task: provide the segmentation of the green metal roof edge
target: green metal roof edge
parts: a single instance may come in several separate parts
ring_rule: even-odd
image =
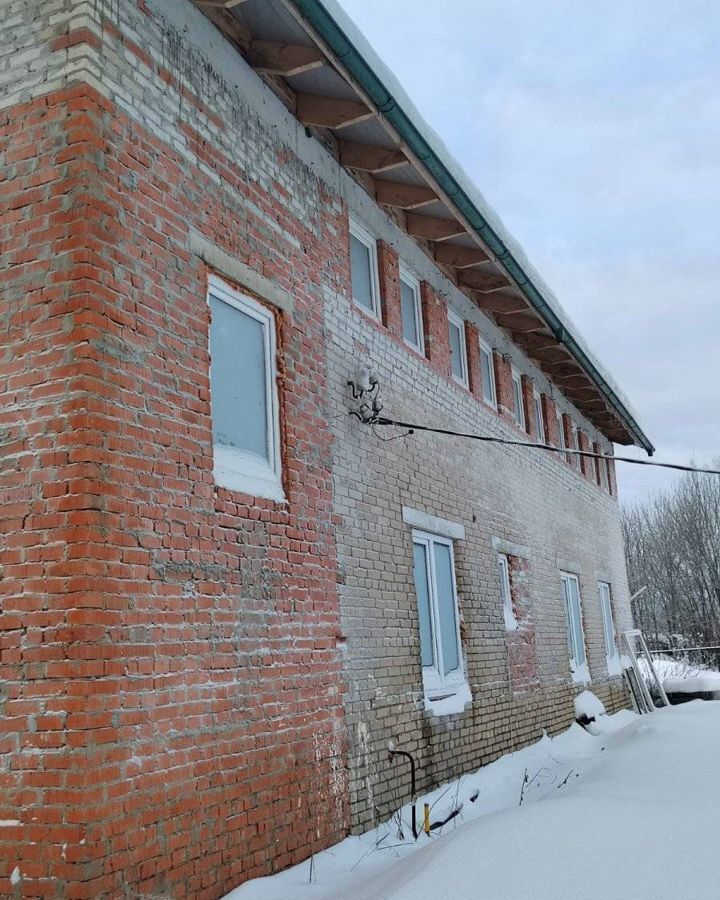
[[[629,411],[584,349],[580,346],[502,239],[458,182],[415,124],[360,53],[320,0],[285,0],[295,7],[301,16],[310,24],[384,117],[391,123],[406,144],[509,273],[530,303],[543,317],[556,338],[568,348],[591,377],[637,442],[649,455],[653,455],[655,449]]]

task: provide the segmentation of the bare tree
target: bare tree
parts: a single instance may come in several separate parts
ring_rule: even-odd
[[[671,488],[644,503],[623,510],[623,524],[629,579],[632,593],[647,584],[647,589],[634,603],[633,613],[636,623],[648,636],[656,648],[720,644],[720,477],[690,472]]]

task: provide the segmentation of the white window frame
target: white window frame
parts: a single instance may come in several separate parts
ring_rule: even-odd
[[[598,588],[599,601],[601,609],[606,650],[607,670],[609,676],[621,674],[622,668],[620,655],[617,644],[612,603],[612,589],[609,582],[598,581]]]
[[[452,376],[455,381],[467,388],[469,386],[466,339],[466,331],[465,320],[448,307],[448,323],[454,325],[460,331],[460,354],[462,371],[461,376],[457,376],[450,368]]]
[[[523,391],[522,380],[520,372],[511,366],[511,377],[513,398],[514,416],[516,423],[522,430],[526,430],[526,422],[524,408]],[[516,395],[515,388],[517,388],[517,397]]]
[[[503,615],[506,632],[516,630],[519,626],[514,610],[512,600],[512,589],[510,575],[510,563],[507,554],[499,553],[497,555],[500,578],[501,595],[503,603]]]
[[[561,572],[561,591],[565,613],[570,666],[573,681],[577,683],[589,683],[590,679],[582,613],[582,600],[579,577],[573,573]],[[569,607],[569,603],[571,595],[567,586],[571,583],[575,584],[577,597],[577,620],[579,624],[580,632],[579,636],[575,630],[575,621],[572,616]],[[583,657],[581,659],[578,652],[581,648]]]
[[[431,634],[433,645],[435,665],[422,667],[423,686],[426,698],[430,701],[441,701],[453,696],[467,685],[464,669],[462,646],[460,636],[460,620],[457,596],[453,540],[440,535],[413,529],[412,536],[413,545],[422,544],[426,547],[427,573],[429,598]],[[438,603],[434,555],[432,551],[433,544],[440,544],[449,547],[450,555],[452,588],[455,613],[456,635],[458,654],[458,668],[444,675],[442,661],[442,645],[440,639]]]
[[[539,391],[533,388],[533,398],[538,442],[545,444],[547,443],[545,428],[544,414],[542,404],[542,396]]]
[[[272,311],[254,299],[238,291],[215,276],[210,276],[208,282],[207,303],[210,308],[211,297],[225,303],[262,324],[264,340],[268,459],[263,460],[255,454],[218,444],[213,441],[214,479],[218,486],[264,498],[279,501],[285,500],[282,484],[282,473],[278,390],[277,383],[277,363],[276,322]],[[212,411],[212,380],[210,395]]]
[[[482,371],[482,363],[481,366],[482,390],[483,401],[494,409],[497,409],[497,396],[494,367],[494,357],[493,350],[490,345],[480,338],[479,343],[481,356],[484,352],[487,355],[489,363],[488,369],[490,374],[489,390],[490,398],[486,397],[486,390],[485,377]]]
[[[372,309],[368,309],[353,296],[353,304],[367,315],[380,320],[381,312],[377,239],[353,218],[349,219],[349,233],[368,248],[370,257],[370,285]],[[350,257],[350,264],[352,267],[352,257]],[[351,293],[352,291],[352,276],[351,278]]]
[[[424,355],[425,351],[424,340],[424,327],[422,311],[420,281],[402,263],[399,268],[399,278],[400,282],[404,282],[413,291],[416,324],[417,328],[417,343],[407,340],[404,336],[404,322],[401,322],[403,329],[403,339],[406,344],[420,353]],[[402,300],[401,302],[401,318],[402,316]]]

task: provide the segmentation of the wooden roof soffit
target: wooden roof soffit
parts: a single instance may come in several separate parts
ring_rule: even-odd
[[[513,336],[516,343],[528,352],[547,349],[556,348],[562,346],[554,336],[550,334],[528,334],[518,333]]]
[[[340,161],[344,167],[374,174],[376,174],[410,164],[402,150],[340,140],[338,143],[339,147]]]
[[[211,22],[233,43],[245,53],[252,42],[252,32],[236,18],[225,4],[210,5],[199,0],[192,1],[200,8]]]
[[[209,9],[230,9],[240,5],[246,0],[194,0],[196,5],[206,10]]]
[[[481,310],[493,313],[510,314],[528,311],[528,304],[524,299],[513,295],[499,292],[484,294],[474,293],[473,298],[476,304]]]
[[[505,289],[512,286],[512,282],[502,272],[497,269],[486,269],[473,268],[460,270],[458,281],[460,285],[482,293],[489,293]]]
[[[413,185],[376,180],[375,184],[376,200],[379,204],[410,210],[424,206],[437,200],[437,195],[429,186]]]
[[[474,248],[448,244],[439,243],[434,246],[434,258],[436,262],[440,264],[462,269],[482,264],[490,260],[489,255],[481,247]]]
[[[247,62],[254,68],[268,73],[286,76],[298,75],[325,65],[325,56],[318,48],[269,41],[253,40],[248,47],[246,55]]]
[[[544,322],[534,315],[529,312],[527,313],[501,314],[495,313],[495,318],[499,326],[507,329],[512,332],[513,337],[515,333],[540,331],[546,327]]]
[[[298,93],[296,97],[296,116],[303,124],[334,129],[338,129],[358,123],[374,117],[375,113],[361,101]]]
[[[408,213],[406,217],[406,229],[411,236],[423,238],[432,241],[440,241],[466,234],[465,227],[456,220],[421,215],[412,213]]]

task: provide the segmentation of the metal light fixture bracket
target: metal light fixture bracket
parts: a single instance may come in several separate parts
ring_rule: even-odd
[[[380,383],[378,377],[365,366],[356,372],[354,379],[348,380],[347,384],[351,391],[352,402],[350,406],[349,414],[359,420],[362,424],[371,425],[378,421],[383,405],[379,398]]]

